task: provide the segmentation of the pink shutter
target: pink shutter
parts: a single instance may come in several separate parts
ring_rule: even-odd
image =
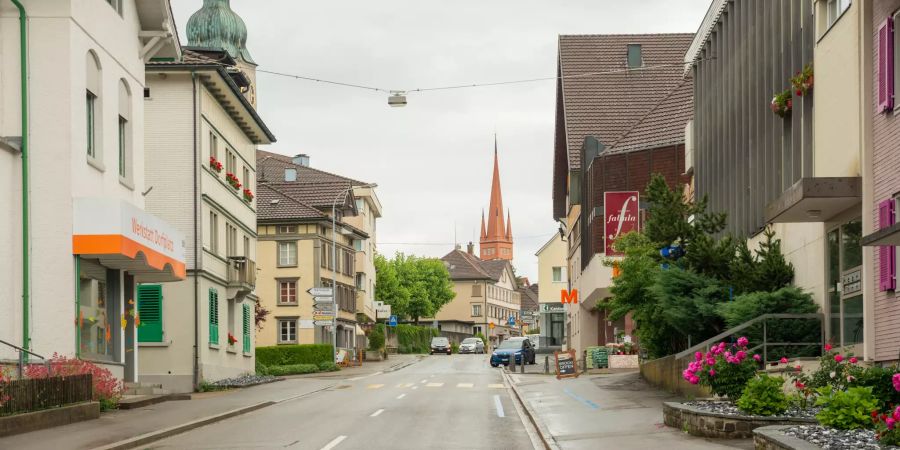
[[[896,251],[894,246],[880,246],[878,250],[879,252],[879,287],[880,291],[896,290]],[[879,203],[879,228],[882,229],[893,225],[895,221],[895,203],[893,199],[888,199]]]
[[[877,112],[890,111],[893,107],[893,92],[894,88],[893,73],[894,69],[893,30],[893,21],[891,17],[887,17],[878,28],[877,41],[877,99],[878,103]]]

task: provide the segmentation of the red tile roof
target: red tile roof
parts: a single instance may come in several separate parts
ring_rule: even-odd
[[[336,182],[350,183],[355,186],[369,184],[360,181],[321,170],[296,164],[293,163],[292,157],[276,153],[261,150],[257,150],[257,170],[259,182],[284,182],[284,168],[293,168],[297,170],[297,182],[305,183]]]
[[[257,189],[257,218],[262,221],[271,220],[289,220],[327,218],[325,214],[313,207],[293,198],[289,195],[270,185],[260,184]]]
[[[607,150],[603,154],[610,154],[656,148],[685,143],[685,126],[693,117],[693,79],[689,76],[678,85],[655,106],[633,127]]]

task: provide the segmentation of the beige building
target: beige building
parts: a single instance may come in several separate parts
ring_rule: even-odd
[[[313,322],[313,297],[306,292],[312,287],[331,286],[334,267],[337,272],[338,321],[337,326],[337,347],[352,349],[366,347],[361,323],[375,322],[374,298],[375,280],[374,263],[376,222],[381,215],[381,205],[375,192],[375,186],[312,168],[306,155],[292,157],[261,151],[257,155],[260,174],[260,212],[258,220],[260,239],[258,249],[260,256],[258,290],[261,305],[270,311],[269,318],[256,334],[260,346],[303,343],[331,343],[331,332]],[[337,262],[332,259],[332,204],[337,208]]]
[[[474,255],[474,246],[470,243],[466,252],[458,248],[441,258],[449,270],[456,296],[437,313],[434,319],[442,332],[456,342],[478,333],[482,333],[489,339],[491,348],[508,338],[521,335],[520,321],[521,301],[510,262],[502,259],[483,261]],[[508,324],[511,316],[516,323],[513,327]]]
[[[247,36],[241,20],[225,5],[211,13],[214,2],[207,2],[189,21],[187,31],[191,46],[185,47],[182,59],[153,61],[147,64],[147,89],[144,93],[146,144],[147,209],[175,224],[186,237],[188,277],[185,281],[158,286],[140,285],[138,294],[142,317],[148,318],[143,309],[150,308],[160,318],[156,333],[141,335],[140,369],[142,380],[157,383],[174,392],[194,391],[201,381],[213,381],[255,372],[253,336],[256,274],[256,146],[274,142],[274,137],[254,110],[254,65],[244,45]],[[227,11],[233,20],[224,20],[218,12]]]
[[[561,300],[561,292],[568,289],[567,250],[566,242],[562,238],[561,234],[557,233],[536,253],[538,260],[538,282],[539,322],[541,339],[540,348],[555,347],[561,347],[565,334],[565,308]]]

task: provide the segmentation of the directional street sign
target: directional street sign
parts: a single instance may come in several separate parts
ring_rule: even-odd
[[[333,289],[329,287],[314,287],[307,290],[308,293],[316,297],[333,297]]]
[[[333,302],[333,297],[329,296],[324,297],[320,296],[316,296],[312,298],[316,304],[332,304]]]
[[[319,326],[329,326],[333,325],[333,322],[331,320],[323,321],[316,320],[315,322],[314,320],[314,325]]]
[[[318,310],[325,310],[332,311],[334,306],[333,303],[329,302],[327,303],[318,303],[314,305],[314,308]]]
[[[388,322],[388,325],[392,327],[396,327],[398,324],[397,316],[395,315],[391,315]]]

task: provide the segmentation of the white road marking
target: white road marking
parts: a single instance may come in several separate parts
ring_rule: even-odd
[[[445,384],[443,383],[429,383],[425,386],[430,387],[441,387]]]
[[[383,411],[384,413],[384,409],[380,409],[374,412],[374,413],[369,416],[371,417],[376,417],[382,413]]]
[[[397,398],[397,399],[401,399],[405,397],[406,396],[405,392],[404,394],[400,394]]]
[[[502,417],[501,418],[505,417],[503,407],[501,403],[499,395],[494,395],[494,401],[496,410],[498,417]]]
[[[436,376],[432,374],[431,376],[430,374],[430,378],[432,378]]]
[[[506,387],[502,384],[490,384],[489,383],[488,388],[495,388],[502,389]]]
[[[418,386],[414,386],[410,389],[415,390],[419,387]]]
[[[471,388],[475,385],[472,383],[458,383],[457,386],[459,388]]]
[[[363,377],[355,377],[347,379],[347,381],[355,381],[365,378]]]
[[[384,384],[372,384],[367,386],[368,389],[378,389],[384,386]]]
[[[427,382],[427,379],[422,379],[420,383],[424,384],[425,383]]]
[[[343,435],[341,435],[336,438],[330,442],[324,447],[320,450],[330,450],[334,448],[347,438],[347,436]]]

